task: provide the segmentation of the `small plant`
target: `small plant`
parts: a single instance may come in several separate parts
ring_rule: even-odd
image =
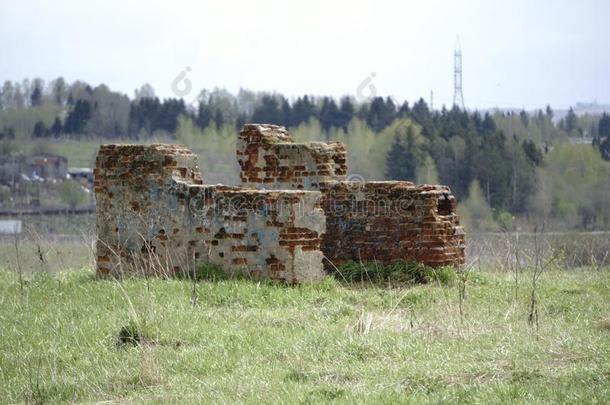
[[[453,285],[457,278],[457,273],[452,266],[443,266],[435,269],[431,268],[432,272],[430,275],[432,281],[438,282],[442,285]]]
[[[367,334],[371,331],[373,320],[372,314],[370,313],[364,313],[364,311],[353,328],[356,332],[360,334]]]
[[[230,274],[223,270],[219,265],[211,263],[205,263],[197,268],[195,274],[195,278],[198,280],[210,280],[208,281],[225,280],[231,278],[232,274]]]
[[[33,381],[31,373],[29,373],[29,380],[28,389],[25,395],[26,403],[41,404],[48,402],[47,396],[41,385],[40,371],[42,366],[42,362],[41,359],[38,359],[36,370],[36,375]]]
[[[82,185],[76,181],[72,180],[66,180],[61,183],[58,187],[59,193],[60,198],[63,203],[67,205],[73,210],[79,205],[85,203],[87,199],[87,195]]]
[[[146,327],[145,323],[140,324],[134,321],[135,320],[130,320],[128,324],[122,327],[118,335],[118,345],[128,345],[137,346],[146,342],[151,341],[150,336]]]
[[[219,265],[212,263],[206,263],[194,267],[189,271],[175,273],[173,277],[180,279],[194,280],[199,281],[203,280],[212,281],[225,280],[233,278],[239,278],[240,273],[228,273]]]

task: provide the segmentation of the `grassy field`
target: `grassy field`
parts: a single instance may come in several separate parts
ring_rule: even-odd
[[[463,320],[459,316],[458,287],[437,285],[401,286],[343,283],[332,278],[321,284],[295,287],[246,280],[202,281],[196,286],[197,302],[192,304],[192,284],[187,280],[148,280],[98,281],[88,269],[51,275],[42,272],[30,274],[22,290],[16,273],[0,270],[0,401],[5,403],[67,401],[249,403],[389,402],[494,403],[568,402],[605,403],[610,396],[610,268],[599,270],[546,270],[539,282],[539,329],[527,323],[531,273],[522,273],[515,299],[515,281],[510,273],[476,272],[467,283]],[[144,334],[140,344],[119,343],[123,328]]]
[[[42,141],[34,143],[29,141],[27,142],[23,141],[18,143],[20,149],[27,153],[49,152],[58,154],[67,158],[70,167],[84,167],[93,168],[95,161],[95,157],[101,143],[105,143],[101,140],[81,140],[62,139],[58,140],[54,140]]]

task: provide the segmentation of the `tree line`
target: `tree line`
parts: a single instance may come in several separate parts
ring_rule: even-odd
[[[578,116],[572,108],[564,118],[557,120],[550,106],[533,112],[465,111],[458,108],[431,110],[424,100],[399,103],[388,97],[375,97],[360,103],[353,98],[304,95],[291,100],[282,95],[240,89],[235,95],[223,89],[202,90],[194,104],[186,104],[182,98],[159,99],[149,84],[137,89],[133,97],[111,91],[105,84],[94,87],[82,82],[67,83],[60,78],[46,84],[40,79],[18,83],[5,82],[0,92],[0,137],[11,139],[50,139],[62,137],[147,140],[162,137],[184,141],[205,156],[212,173],[218,172],[218,179],[226,179],[222,173],[232,170],[227,164],[233,151],[232,136],[246,122],[274,123],[289,127],[298,140],[337,139],[347,143],[351,171],[370,179],[412,180],[421,183],[442,183],[450,186],[462,204],[473,208],[464,214],[480,228],[490,228],[509,221],[513,216],[529,217],[542,215],[550,220],[564,221],[581,228],[599,227],[610,222],[610,214],[598,190],[609,189],[608,168],[610,157],[610,115]],[[583,176],[572,178],[572,189],[561,182],[561,176],[572,176],[574,165]],[[593,137],[592,145],[570,145],[570,138]],[[216,153],[208,155],[206,151],[215,149]]]

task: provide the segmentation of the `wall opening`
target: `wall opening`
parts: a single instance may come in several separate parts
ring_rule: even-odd
[[[444,193],[442,197],[438,199],[437,206],[437,210],[438,214],[444,216],[452,214],[452,205],[450,200],[448,194]]]

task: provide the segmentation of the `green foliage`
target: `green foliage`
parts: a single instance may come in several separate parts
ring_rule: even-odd
[[[84,133],[88,122],[91,118],[93,114],[93,109],[90,100],[77,100],[75,105],[68,115],[65,122],[63,130],[69,134],[80,134]]]
[[[92,166],[94,152],[88,149],[108,139],[142,142],[159,141],[184,143],[198,153],[206,182],[214,183],[239,184],[234,151],[237,130],[246,122],[268,122],[288,126],[297,141],[339,140],[347,145],[349,175],[360,175],[367,180],[399,179],[425,183],[447,184],[460,202],[465,200],[473,181],[477,180],[488,204],[496,213],[505,212],[531,219],[541,213],[556,227],[602,228],[609,220],[606,208],[599,200],[599,190],[608,185],[594,174],[595,188],[589,178],[581,182],[570,175],[571,181],[580,182],[560,185],[557,180],[566,168],[563,163],[547,162],[556,149],[573,148],[575,154],[583,145],[563,145],[568,137],[591,136],[603,159],[610,160],[610,115],[577,115],[572,107],[558,125],[553,121],[554,113],[549,106],[532,114],[495,111],[483,114],[453,108],[431,111],[422,98],[411,106],[406,102],[398,106],[392,98],[375,97],[360,103],[349,97],[342,98],[302,96],[291,102],[284,95],[241,89],[236,96],[224,89],[202,90],[197,98],[198,105],[188,105],[180,98],[159,99],[150,85],[141,86],[133,100],[102,85],[94,87],[79,81],[69,83],[60,77],[47,85],[39,78],[15,83],[7,80],[0,90],[0,139],[14,140],[28,149],[32,138],[43,139],[49,144],[57,144],[60,151],[69,150],[70,166]],[[85,153],[80,153],[78,146],[68,145],[70,139],[83,139]]]
[[[83,187],[79,182],[72,180],[66,180],[59,184],[58,189],[60,198],[63,203],[67,205],[72,209],[84,203],[87,199],[87,194]]]
[[[604,112],[599,122],[598,127],[598,131],[596,139],[596,142],[603,158],[610,161],[610,115]]]
[[[564,120],[565,120],[565,128],[569,135],[570,134],[571,134],[576,130],[578,122],[577,123],[578,119],[572,107],[570,107],[568,112]]]
[[[434,282],[438,282],[444,285],[451,285],[455,280],[456,275],[454,269],[449,266],[442,267],[436,269],[416,262],[398,261],[391,264],[385,264],[374,262],[350,262],[339,266],[335,277],[340,280],[351,282],[368,282],[379,283],[388,280],[410,284],[417,284]]]
[[[55,105],[45,103],[40,106],[21,109],[10,109],[0,110],[0,129],[9,128],[13,131],[17,140],[29,140],[34,131],[34,128],[37,122],[42,122],[46,128],[51,127],[55,118],[61,111],[59,107]]]
[[[118,333],[117,342],[120,345],[131,345],[136,346],[147,342],[151,340],[152,334],[150,333],[149,326],[144,322],[138,322],[132,319],[131,318],[127,325],[123,326]]]
[[[458,213],[468,231],[492,231],[497,229],[497,226],[493,219],[493,213],[491,208],[483,195],[479,182],[475,179],[471,184],[469,188],[468,198],[458,205]]]
[[[32,135],[35,138],[41,138],[47,135],[47,130],[43,122],[41,121],[37,121],[34,127]]]
[[[556,145],[548,156],[546,165],[538,170],[539,186],[532,202],[532,209],[538,217],[552,224],[559,223],[565,226],[587,229],[593,228],[604,229],[610,222],[610,209],[607,203],[607,190],[610,190],[610,163],[602,159],[598,151],[586,145],[572,145],[566,142]]]
[[[439,184],[438,172],[435,164],[433,160],[427,153],[425,157],[416,170],[416,183],[421,184]]]
[[[425,157],[424,147],[426,141],[421,134],[421,127],[417,125],[412,121],[407,119],[398,119],[385,129],[379,136],[392,139],[391,147],[385,150],[386,162],[386,169],[385,178],[392,180],[403,180],[416,181],[417,173],[418,168],[424,163]]]
[[[216,281],[229,279],[234,277],[230,273],[226,272],[218,265],[211,263],[207,263],[200,266],[196,269],[196,279],[199,280]],[[192,278],[191,273],[187,277]]]
[[[504,231],[512,231],[514,218],[512,214],[506,211],[501,211],[497,214],[496,221],[500,228]]]
[[[408,128],[415,125],[410,120],[398,120],[394,122],[381,133],[376,135],[367,125],[365,121],[355,117],[347,125],[347,132],[340,128],[332,128],[328,135],[328,139],[344,142],[347,147],[349,174],[358,175],[370,180],[377,179],[384,179],[386,170],[386,159],[392,143],[396,136],[404,137]],[[302,123],[291,131],[296,142],[320,141],[323,134],[322,128],[318,119],[311,119],[306,123]]]
[[[190,148],[198,155],[198,161],[206,183],[214,184],[218,183],[231,184],[239,184],[238,168],[235,156],[235,149],[237,136],[234,127],[227,125],[218,128],[213,124],[204,129],[198,128],[191,119],[185,116],[181,116],[178,121],[178,126],[176,132],[176,140]]]

